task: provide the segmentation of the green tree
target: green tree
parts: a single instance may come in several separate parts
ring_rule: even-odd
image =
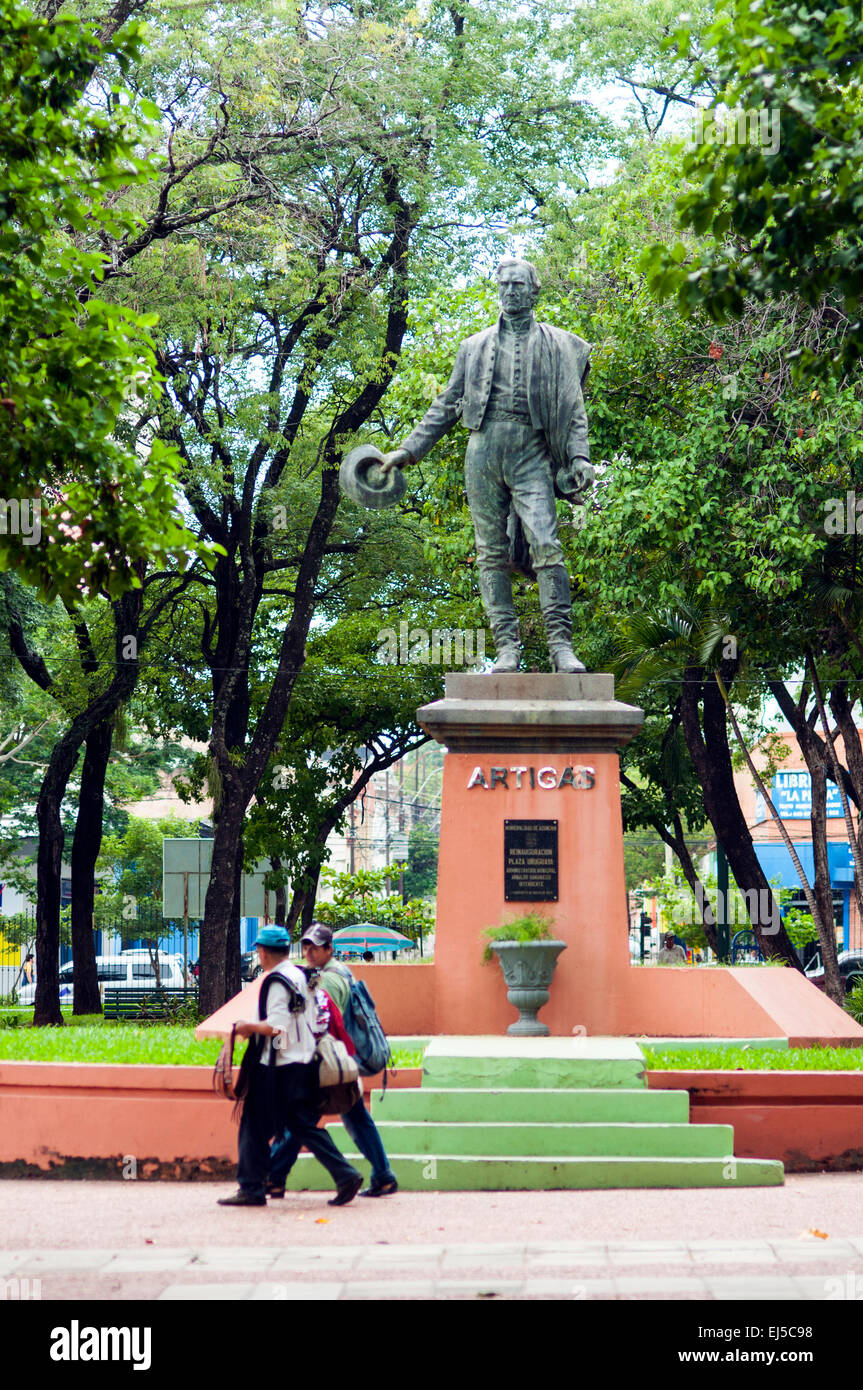
[[[688,185],[676,204],[681,227],[702,238],[695,255],[685,243],[651,245],[643,260],[654,293],[674,296],[685,314],[701,307],[716,324],[743,313],[749,300],[767,301],[789,293],[813,309],[828,299],[834,329],[820,341],[789,350],[788,358],[802,357],[808,367],[843,371],[859,362],[863,331],[859,307],[863,290],[863,245],[858,231],[863,194],[861,75],[863,71],[863,17],[840,0],[813,7],[790,0],[772,0],[753,6],[746,0],[723,0],[713,25],[699,37],[705,51],[698,71],[711,81],[715,95],[703,122],[704,138],[681,159],[681,175]],[[693,53],[693,30],[683,21],[675,34],[680,57]],[[766,118],[764,132],[754,135],[759,119]],[[732,113],[733,131],[719,105]]]
[[[439,835],[427,825],[420,822],[410,831],[408,861],[404,874],[404,890],[408,897],[429,899],[436,895],[438,868]]]
[[[104,301],[96,292],[106,264],[105,240],[129,233],[134,219],[116,199],[123,188],[147,183],[148,167],[137,151],[146,127],[118,85],[108,113],[100,113],[78,93],[95,66],[105,55],[91,28],[67,18],[53,21],[38,18],[15,0],[2,0],[0,7],[0,95],[4,113],[0,135],[0,484],[5,519],[0,531],[0,561],[45,592],[76,601],[82,592],[119,591],[140,582],[136,570],[142,559],[159,562],[188,550],[193,540],[175,512],[178,457],[158,437],[137,448],[121,440],[116,424],[155,380],[152,318]],[[132,30],[114,43],[112,57],[121,74],[140,51],[140,32]]]
[[[333,901],[318,903],[316,910],[317,919],[331,926],[334,931],[359,923],[369,923],[394,929],[416,941],[434,930],[434,912],[428,903],[418,898],[403,902],[401,895],[387,891],[386,883],[405,869],[405,863],[395,862],[388,867],[372,870],[360,870],[355,873],[338,873],[324,866],[321,877],[333,891]]]
[[[162,917],[162,877],[163,839],[187,836],[189,827],[187,823],[172,815],[153,821],[130,816],[124,833],[103,838],[96,871],[113,874],[113,881],[103,885],[95,900],[95,922],[102,930],[119,936],[124,949],[141,940],[149,952],[158,978],[158,947],[163,940],[172,934],[173,926]]]
[[[530,217],[530,189],[546,192],[584,183],[584,162],[600,145],[602,124],[559,76],[547,50],[550,21],[539,8],[516,18],[506,5],[431,5],[423,16],[407,3],[391,3],[372,17],[360,3],[313,17],[274,5],[251,17],[247,6],[223,6],[217,30],[193,16],[180,38],[165,30],[136,74],[136,88],[163,109],[173,163],[187,171],[202,152],[223,149],[228,163],[200,163],[176,192],[181,213],[196,199],[224,204],[234,187],[232,159],[239,163],[255,189],[255,210],[238,207],[187,245],[162,241],[156,220],[149,249],[126,262],[132,240],[117,246],[117,259],[131,278],[114,281],[116,295],[162,313],[165,325],[158,361],[167,383],[160,405],[160,427],[184,457],[184,490],[200,534],[225,549],[210,578],[199,565],[192,572],[201,604],[200,637],[211,689],[208,739],[217,806],[212,872],[202,933],[201,999],[204,1010],[216,1007],[239,986],[238,886],[245,814],[271,762],[294,694],[317,606],[339,556],[375,532],[369,517],[339,506],[338,467],[345,449],[363,433],[386,441],[385,396],[405,345],[408,305],[427,292],[445,259],[451,279],[504,245],[511,226]],[[261,634],[277,629],[278,656],[263,669],[257,657]],[[195,73],[195,111],[179,125],[178,95]]]

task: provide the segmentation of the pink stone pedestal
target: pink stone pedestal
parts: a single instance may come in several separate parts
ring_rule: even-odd
[[[643,712],[615,700],[611,675],[517,675],[448,674],[445,699],[418,710],[420,726],[448,748],[444,768],[434,980],[434,1031],[443,1034],[502,1034],[514,1018],[498,963],[482,964],[481,928],[531,910],[549,917],[552,935],[568,944],[558,961],[549,1003],[538,1015],[554,1035],[785,1036],[799,1040],[863,1044],[863,1030],[798,973],[791,970],[635,967],[630,965],[617,750],[640,730]],[[554,902],[506,902],[504,891],[504,821],[558,821],[558,900]]]

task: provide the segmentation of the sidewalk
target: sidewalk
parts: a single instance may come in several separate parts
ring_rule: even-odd
[[[0,1284],[6,1298],[37,1297],[47,1300],[321,1299],[491,1299],[860,1300],[863,1296],[863,1174],[792,1175],[783,1188],[739,1190],[661,1190],[515,1193],[408,1193],[331,1209],[324,1194],[294,1193],[261,1209],[219,1209],[215,1199],[233,1189],[222,1183],[115,1182],[31,1180],[0,1181]]]

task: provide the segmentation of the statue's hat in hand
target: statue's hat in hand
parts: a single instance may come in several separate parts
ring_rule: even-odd
[[[394,468],[388,473],[382,471],[381,466],[384,456],[375,446],[367,444],[355,447],[344,457],[340,469],[339,480],[342,491],[355,502],[368,508],[383,508],[395,505],[406,492],[406,482],[400,468]]]

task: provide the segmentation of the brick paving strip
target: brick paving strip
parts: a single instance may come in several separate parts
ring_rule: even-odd
[[[863,1293],[863,1174],[792,1175],[783,1188],[742,1191],[670,1191],[406,1193],[378,1201],[357,1200],[345,1209],[328,1208],[325,1194],[299,1193],[254,1211],[218,1208],[215,1199],[231,1187],[209,1183],[4,1180],[0,1184],[0,1298],[39,1297],[45,1300],[268,1300],[476,1299],[857,1301]]]
[[[199,1248],[77,1249],[33,1249],[0,1253],[0,1276],[7,1287],[38,1288],[40,1298],[156,1298],[160,1300],[294,1301],[301,1300],[512,1298],[590,1299],[661,1298],[708,1300],[834,1300],[842,1294],[850,1272],[863,1290],[863,1236],[824,1242],[810,1236],[796,1242],[704,1240],[690,1242],[628,1241],[543,1242],[333,1246],[326,1250],[253,1246],[203,1246]]]

